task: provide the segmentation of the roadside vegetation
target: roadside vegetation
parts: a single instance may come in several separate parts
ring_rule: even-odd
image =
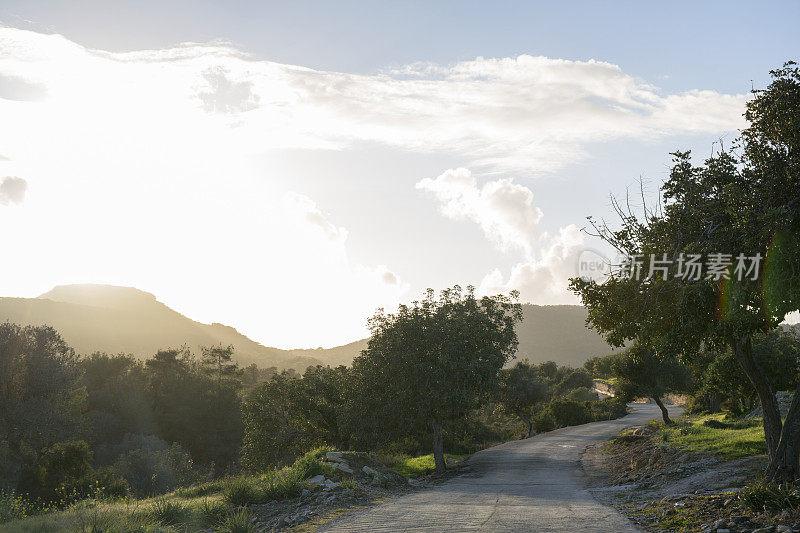
[[[259,519],[277,528],[311,519],[311,515],[290,514],[277,521],[287,501],[321,515],[337,505],[358,504],[387,495],[386,490],[408,490],[407,478],[442,476],[448,467],[457,468],[470,453],[498,443],[561,427],[622,416],[627,412],[623,398],[597,399],[590,371],[547,363],[511,362],[517,347],[515,328],[522,315],[513,295],[477,298],[471,288],[454,287],[401,307],[395,313],[379,312],[370,320],[372,336],[367,347],[350,367],[309,367],[302,375],[290,370],[238,368],[231,347],[211,346],[196,354],[184,347],[161,350],[145,362],[126,355],[76,355],[53,328],[0,324],[0,364],[5,378],[0,389],[0,524],[7,522],[9,530],[58,530],[68,522],[80,530],[117,530],[142,531],[169,526],[187,530],[221,528]],[[343,467],[325,457],[345,453],[351,466]]]

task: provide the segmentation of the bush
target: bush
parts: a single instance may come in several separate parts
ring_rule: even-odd
[[[565,396],[566,399],[578,402],[595,402],[600,400],[596,392],[589,388],[585,387],[581,387],[573,390]]]
[[[590,403],[589,405],[590,415],[593,421],[610,420],[622,417],[627,414],[627,407],[626,402],[622,399],[611,397],[599,401]]]
[[[546,408],[538,414],[532,421],[534,430],[538,433],[541,433],[557,429],[557,423],[552,411]]]
[[[37,459],[29,457],[23,466],[18,485],[19,492],[34,500],[62,507],[79,500],[89,497],[122,497],[128,494],[128,484],[111,469],[94,470],[90,464],[92,455],[85,441],[69,441],[57,443],[43,452]]]
[[[186,485],[207,479],[207,475],[196,470],[190,456],[178,445],[176,444],[168,448],[156,451],[149,449],[137,449],[129,452],[117,460],[113,467],[115,471],[125,479],[136,496],[143,497],[166,493],[181,485]]]
[[[757,483],[744,488],[739,494],[739,500],[748,508],[753,511],[759,512],[768,510],[771,511],[781,511],[785,510],[796,511],[800,506],[800,489],[797,485],[791,484]]]
[[[550,403],[547,408],[551,411],[558,427],[562,427],[578,425],[591,421],[589,410],[584,402],[580,402],[559,398],[554,398]]]
[[[15,519],[25,518],[34,514],[37,510],[29,501],[19,496],[14,491],[0,491],[0,524]]]

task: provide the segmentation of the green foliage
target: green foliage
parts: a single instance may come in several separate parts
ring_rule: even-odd
[[[532,431],[532,420],[536,407],[547,401],[550,396],[550,389],[545,378],[536,367],[532,366],[528,361],[520,361],[510,368],[501,370],[497,398],[501,406],[508,412],[520,418],[528,427],[528,436]]]
[[[380,311],[370,319],[371,337],[366,350],[354,360],[351,372],[350,415],[348,422],[358,444],[368,443],[372,446],[411,434],[420,435],[433,429],[434,450],[440,468],[444,468],[441,455],[442,429],[444,423],[462,418],[477,405],[480,396],[495,388],[499,371],[516,350],[517,342],[514,326],[521,318],[521,307],[504,296],[476,298],[471,287],[465,293],[458,286],[441,292],[437,299],[433,290],[429,290],[425,298],[410,305],[401,305],[395,315]]]
[[[755,512],[770,511],[797,511],[800,507],[800,487],[794,484],[784,483],[781,484],[760,482],[746,487],[739,493],[738,498],[741,503],[750,510]]]
[[[193,483],[205,478],[203,471],[195,466],[190,457],[179,445],[175,445],[156,448],[144,446],[138,447],[120,456],[114,464],[114,470],[120,474],[129,484],[134,495],[141,497],[157,495],[170,491],[181,485]]]
[[[300,380],[292,373],[282,372],[253,390],[243,406],[244,434],[242,449],[242,463],[254,471],[265,470],[276,464],[286,463],[303,453],[316,447],[328,444],[338,448],[347,448],[348,439],[342,420],[347,392],[348,370],[344,367],[334,368],[317,366],[308,368]]]
[[[80,499],[92,496],[119,497],[127,495],[129,487],[118,475],[109,469],[94,470],[90,463],[92,456],[87,443],[83,441],[70,441],[54,444],[40,455],[24,464],[18,483],[18,491],[27,497],[38,501],[63,506]]]
[[[587,308],[589,323],[604,335],[613,346],[621,346],[631,340],[658,346],[661,352],[691,360],[705,347],[719,354],[727,344],[758,392],[764,411],[764,430],[771,461],[767,476],[793,480],[800,475],[796,431],[781,432],[783,424],[775,404],[774,388],[753,357],[752,336],[769,332],[800,307],[800,277],[795,273],[800,256],[800,212],[797,208],[800,175],[800,70],[791,62],[772,72],[772,82],[764,91],[755,91],[744,115],[749,124],[731,151],[719,151],[698,166],[692,163],[690,152],[676,152],[670,176],[661,188],[660,205],[645,209],[642,217],[616,203],[621,226],[614,229],[603,223],[594,226],[598,234],[608,243],[627,256],[667,254],[673,265],[666,279],[659,276],[614,276],[602,283],[574,278],[570,284]],[[731,258],[760,256],[765,259],[760,276],[738,276],[729,268],[729,279],[683,279],[676,271],[680,259],[691,254],[729,254]],[[794,410],[786,424],[797,425],[800,411]]]

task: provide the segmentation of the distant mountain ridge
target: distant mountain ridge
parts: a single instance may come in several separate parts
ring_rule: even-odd
[[[61,285],[37,298],[0,298],[0,321],[37,325],[46,324],[53,326],[78,353],[87,354],[97,351],[112,353],[129,353],[142,358],[151,357],[160,349],[185,345],[197,353],[201,346],[234,345],[236,361],[243,365],[254,363],[262,367],[292,368],[301,371],[310,365],[348,365],[367,345],[367,339],[328,349],[302,349],[286,350],[265,346],[250,339],[232,327],[217,323],[205,324],[191,320],[158,301],[155,295],[134,288],[103,285]],[[552,360],[560,364],[580,365],[591,356],[605,354],[611,351],[601,337],[585,327],[586,311],[582,306],[540,306],[525,304],[523,308],[524,322],[518,327],[519,347],[517,359],[529,359],[533,362]]]

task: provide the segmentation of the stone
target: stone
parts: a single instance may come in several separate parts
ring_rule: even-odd
[[[334,461],[339,462],[343,461],[343,456],[342,452],[326,452],[325,457],[327,461]]]
[[[332,463],[333,468],[340,471],[350,474],[354,473],[353,469],[348,465],[344,463]]]
[[[727,525],[727,523],[725,519],[719,519],[714,523],[714,527],[718,529],[721,528],[725,528]]]
[[[380,475],[378,471],[366,465],[362,467],[362,472],[372,477],[375,477]]]
[[[792,531],[793,531],[791,527],[787,525],[778,525],[776,529],[776,533],[792,533]]]
[[[322,475],[317,475],[308,479],[308,482],[314,485],[323,484],[325,483],[325,477]]]
[[[770,527],[759,528],[752,531],[754,532],[751,533],[773,533],[775,532],[775,528],[774,526],[770,526]]]

